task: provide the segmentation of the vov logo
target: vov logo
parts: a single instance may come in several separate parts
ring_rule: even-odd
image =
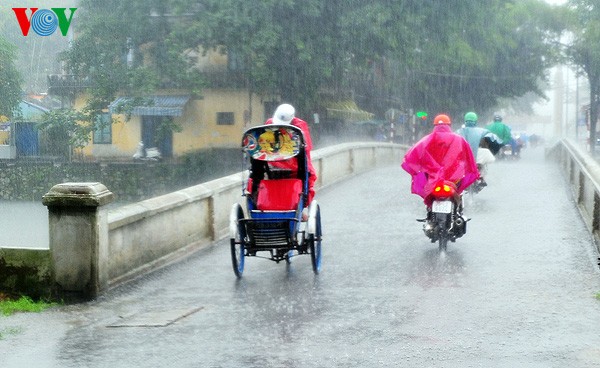
[[[27,36],[31,28],[38,36],[51,36],[59,27],[63,36],[67,35],[74,14],[77,8],[69,8],[70,12],[70,15],[67,19],[66,13],[66,8],[51,8],[51,10],[47,9],[29,8],[31,12],[29,18],[27,15],[28,8],[12,8],[15,14],[21,29],[23,36]]]

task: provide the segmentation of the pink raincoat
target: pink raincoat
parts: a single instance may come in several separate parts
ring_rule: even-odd
[[[408,150],[401,166],[406,171],[412,176],[412,192],[422,197],[428,206],[431,202],[429,196],[435,184],[441,180],[448,180],[457,184],[459,194],[480,177],[474,157],[467,141],[458,134],[453,133],[449,125],[436,125],[430,134],[424,137]]]

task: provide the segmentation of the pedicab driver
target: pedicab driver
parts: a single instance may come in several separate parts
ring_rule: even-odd
[[[309,172],[308,185],[308,197],[304,207],[308,207],[315,194],[314,185],[317,179],[316,172],[312,164],[311,156],[312,144],[312,140],[307,122],[295,116],[295,108],[289,104],[282,104],[277,107],[272,118],[268,119],[264,124],[273,124],[292,125],[300,128],[303,133],[305,142],[305,149],[307,161],[307,167]],[[282,169],[286,169],[296,173],[298,169],[298,165],[297,160],[291,160],[287,161],[273,162],[271,164],[275,167]],[[303,217],[305,217],[306,211],[303,212]]]
[[[435,117],[433,122],[434,126],[432,132],[424,137],[408,150],[401,166],[406,171],[412,176],[412,184],[411,191],[423,198],[429,213],[432,202],[431,193],[436,183],[442,180],[448,180],[454,182],[457,186],[457,194],[461,192],[479,178],[479,174],[475,159],[468,143],[464,138],[452,131],[450,117],[444,114],[440,114]]]

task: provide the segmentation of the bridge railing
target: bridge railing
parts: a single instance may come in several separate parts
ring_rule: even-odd
[[[568,182],[572,192],[573,198],[588,229],[593,236],[598,249],[600,237],[600,165],[594,158],[571,139],[563,139],[546,151],[547,158],[555,160],[560,166]]]
[[[147,200],[109,210],[104,206],[112,201],[112,193],[100,183],[65,183],[55,186],[43,199],[49,211],[50,249],[0,249],[0,289],[25,292],[31,295],[46,295],[72,293],[88,297],[93,297],[114,286],[174,261],[225,236],[227,232],[229,211],[232,204],[241,199],[243,172],[232,175]],[[564,139],[547,150],[547,158],[554,160],[562,167],[584,221],[598,244],[600,239],[600,166],[595,159],[569,139]],[[379,143],[353,143],[324,148],[313,152],[313,164],[318,174],[317,189],[326,187],[351,176],[379,166],[399,164],[407,146]]]
[[[113,194],[102,183],[64,183],[56,185],[44,196],[43,203],[48,207],[50,240],[49,250],[0,249],[0,289],[20,289],[31,294],[73,294],[85,297],[93,297],[112,287],[177,260],[226,236],[231,205],[242,199],[242,182],[247,173],[241,172],[154,198],[108,210],[105,206],[113,200]],[[347,143],[313,151],[312,159],[318,178],[315,189],[327,187],[356,174],[384,165],[399,165],[407,148],[401,144],[374,143]],[[8,284],[1,280],[11,280]]]

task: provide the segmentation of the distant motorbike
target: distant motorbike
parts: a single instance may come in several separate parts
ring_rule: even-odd
[[[499,159],[510,160],[516,160],[520,159],[520,154],[523,144],[521,140],[517,138],[518,139],[514,139],[510,143],[503,146],[500,150],[498,157]]]
[[[498,155],[498,159],[503,160],[507,160],[512,159],[512,149],[510,145],[505,145],[499,150]]]
[[[134,160],[151,161],[159,161],[163,158],[161,154],[157,147],[152,147],[145,149],[145,145],[144,145],[143,141],[139,141],[137,149],[133,156]]]
[[[426,236],[430,239],[432,243],[438,242],[440,251],[446,251],[447,247],[448,241],[455,242],[456,239],[462,237],[466,232],[466,221],[462,215],[462,197],[457,191],[456,185],[450,181],[440,181],[435,186],[431,194],[433,198],[432,206],[427,218],[417,221],[425,222],[423,230]]]

